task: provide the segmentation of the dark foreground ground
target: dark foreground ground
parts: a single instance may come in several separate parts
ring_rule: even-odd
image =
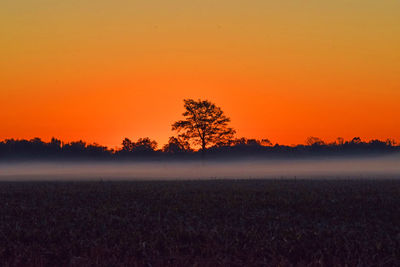
[[[85,266],[89,265],[118,266],[162,266],[169,265],[192,266],[209,266],[322,265],[372,266],[379,265],[393,266],[400,263],[400,180],[368,181],[332,181],[244,180],[240,181],[135,182],[53,182],[0,183],[0,252],[1,266]]]

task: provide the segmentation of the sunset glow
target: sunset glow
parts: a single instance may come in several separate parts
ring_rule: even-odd
[[[318,1],[212,0],[197,0],[97,1],[3,0],[0,5],[0,139],[40,137],[47,141],[53,136],[66,141],[83,140],[113,147],[119,146],[124,136],[133,139],[148,136],[163,145],[173,133],[170,125],[182,116],[184,98],[207,99],[222,107],[231,120],[238,137],[267,138],[273,142],[287,145],[303,143],[308,136],[317,136],[329,142],[340,136],[348,140],[357,136],[367,140],[393,138],[400,141],[400,21],[399,16],[400,2],[387,0]]]

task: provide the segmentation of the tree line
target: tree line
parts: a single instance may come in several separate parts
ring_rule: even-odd
[[[169,143],[158,149],[157,142],[146,137],[147,138],[139,138],[136,142],[132,141],[127,138],[123,140],[124,144],[122,148],[117,150],[108,148],[97,144],[88,144],[83,141],[79,141],[66,143],[54,138],[50,142],[45,142],[38,138],[27,140],[22,140],[8,139],[0,142],[0,160],[20,159],[127,159],[190,158],[200,158],[203,154],[201,150],[193,149],[184,142],[175,137],[171,137]],[[304,145],[289,146],[285,145],[273,144],[268,139],[254,139],[240,138],[231,140],[229,145],[220,146],[216,145],[208,148],[205,155],[210,158],[231,158],[243,156],[276,157],[283,157],[337,155],[365,155],[386,154],[396,152],[400,152],[400,147],[391,140],[382,141],[380,140],[372,140],[368,142],[362,141],[357,137],[341,143],[337,141],[329,143],[320,142]]]
[[[177,134],[170,137],[168,143],[160,148],[156,141],[146,137],[140,138],[134,141],[128,138],[123,139],[121,149],[112,149],[96,144],[88,144],[84,141],[64,142],[55,138],[48,142],[44,142],[39,138],[24,140],[6,139],[0,143],[0,160],[28,159],[139,159],[184,158],[190,159],[207,157],[212,158],[231,158],[244,156],[273,157],[326,156],[333,155],[365,155],[384,154],[396,152],[400,152],[400,147],[393,139],[364,141],[357,137],[347,141],[340,137],[333,142],[328,143],[317,137],[308,137],[305,145],[290,146],[274,144],[269,139],[249,139],[244,137],[240,138],[235,137],[235,130],[229,126],[230,118],[225,115],[221,108],[207,100],[184,99],[184,119],[172,123],[172,129]]]

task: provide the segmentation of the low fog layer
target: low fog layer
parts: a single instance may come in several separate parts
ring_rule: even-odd
[[[63,162],[51,163],[47,162],[37,163],[0,163],[0,181],[52,180],[101,180],[105,181],[112,180],[142,180],[205,179],[225,179],[280,178],[354,178],[378,178],[383,177],[400,178],[400,155],[395,155],[390,157],[368,158],[326,159],[282,160],[253,160],[213,162],[209,161],[202,162],[198,161],[170,162],[101,162],[69,163]]]

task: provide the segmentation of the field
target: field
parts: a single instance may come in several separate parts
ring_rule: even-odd
[[[400,180],[223,180],[204,181],[152,181],[104,182],[0,182],[0,258],[3,266],[169,266],[202,266],[331,265],[365,266],[380,265],[392,266],[400,263]]]

